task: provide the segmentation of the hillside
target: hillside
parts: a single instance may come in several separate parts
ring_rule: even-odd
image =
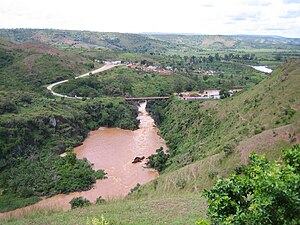
[[[171,156],[167,168],[158,179],[143,187],[137,188],[131,196],[124,200],[109,202],[103,205],[98,205],[83,209],[75,210],[65,213],[46,212],[36,213],[21,220],[12,220],[10,224],[44,223],[48,221],[54,224],[71,224],[75,223],[84,224],[93,217],[99,218],[103,216],[114,224],[162,224],[166,222],[170,224],[194,224],[197,219],[205,217],[206,203],[199,193],[205,188],[210,188],[218,177],[226,176],[234,170],[238,171],[246,160],[249,152],[253,150],[261,154],[265,154],[271,161],[281,158],[281,149],[299,143],[300,137],[299,123],[300,119],[300,91],[298,87],[300,76],[300,60],[292,60],[282,65],[267,78],[255,86],[231,98],[218,101],[194,102],[181,101],[177,99],[172,99],[164,103],[155,103],[150,105],[150,110],[161,128],[161,133],[168,143]]]
[[[62,49],[66,49],[77,52],[80,52],[88,50],[105,51],[109,50],[111,55],[113,52],[123,52],[138,53],[156,55],[164,54],[171,55],[175,54],[188,55],[192,54],[197,55],[208,54],[207,50],[227,51],[229,50],[233,52],[239,51],[244,52],[268,52],[272,51],[283,56],[287,56],[291,55],[294,57],[299,56],[300,44],[300,39],[292,38],[260,36],[242,35],[238,36],[214,35],[192,35],[170,34],[142,34],[122,33],[102,32],[80,31],[45,29],[0,29],[0,36],[18,42],[31,42],[36,41],[45,43]]]
[[[258,138],[270,131],[274,133],[274,140],[279,136],[277,129],[284,126],[297,126],[299,119],[300,91],[298,87],[299,79],[299,70],[300,60],[293,60],[281,66],[273,72],[271,76],[265,79],[255,86],[231,98],[219,101],[191,102],[181,101],[175,99],[167,103],[163,110],[161,109],[157,111],[159,115],[155,115],[155,106],[154,109],[154,117],[164,118],[159,121],[162,136],[166,139],[169,144],[170,152],[172,156],[171,167],[182,166],[189,164],[196,160],[212,155],[228,151],[235,152],[240,148],[244,140],[257,137]],[[297,140],[296,136],[300,132],[296,129],[285,137],[285,141]],[[272,140],[264,140],[267,147],[277,143],[268,143]],[[256,149],[252,144],[252,149]]]
[[[168,143],[171,156],[167,170],[157,179],[156,186],[157,192],[200,192],[205,188],[210,188],[217,178],[226,176],[233,171],[239,171],[242,164],[246,163],[250,152],[254,151],[260,154],[265,154],[268,159],[277,160],[281,158],[281,149],[300,142],[300,132],[299,128],[300,118],[300,104],[298,83],[300,78],[299,59],[281,66],[267,78],[254,87],[230,99],[200,103],[174,100],[167,103],[166,112],[160,107],[152,107],[153,112],[160,121],[161,133]],[[146,190],[151,190],[150,186]]]
[[[0,81],[0,89],[8,91],[28,91],[41,92],[45,89],[42,86],[55,81],[71,78],[85,71],[89,70],[95,66],[93,62],[87,59],[69,52],[62,51],[58,49],[39,42],[14,43],[4,39],[0,39],[0,56],[1,60]]]
[[[274,37],[268,36],[264,36],[242,35],[238,36],[230,35],[229,36],[223,35],[191,35],[169,34],[149,34],[150,37],[160,40],[168,41],[169,42],[183,45],[187,45],[193,47],[201,49],[202,48],[207,49],[205,48],[218,49],[261,49],[280,49],[299,50],[300,39],[294,38]]]
[[[169,48],[176,48],[177,45],[163,41],[150,38],[144,35],[137,34],[121,33],[107,33],[84,31],[73,31],[59,30],[25,29],[0,29],[0,36],[7,38],[14,41],[20,42],[37,41],[49,44],[63,49],[66,48],[76,49],[81,48],[89,49],[106,50],[139,53],[154,53],[165,52]]]
[[[88,190],[96,180],[96,174],[89,162],[77,159],[72,154],[64,160],[58,155],[72,147],[80,145],[89,131],[101,126],[118,127],[129,129],[136,129],[138,122],[136,118],[138,109],[120,99],[113,99],[109,98],[92,100],[88,102],[82,101],[72,101],[62,98],[55,98],[46,90],[45,85],[56,81],[73,77],[100,65],[80,56],[54,48],[43,43],[29,42],[17,44],[1,38],[0,43],[0,59],[1,64],[0,73],[0,192],[0,212],[7,211],[40,201],[40,196],[47,196],[60,193],[66,193],[78,190]],[[81,173],[86,173],[83,180]],[[119,111],[124,112],[120,117]]]

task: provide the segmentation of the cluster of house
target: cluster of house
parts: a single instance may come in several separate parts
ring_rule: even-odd
[[[114,65],[121,65],[122,63],[122,61],[117,61],[109,60],[105,60],[103,61],[98,59],[94,59],[94,62],[100,63],[104,62],[105,63],[110,63]]]
[[[126,66],[129,68],[136,69],[142,71],[154,73],[163,74],[172,74],[173,72],[172,68],[170,67],[166,68],[166,69],[155,66],[150,66],[135,64],[133,64],[131,63]]]
[[[183,92],[178,93],[174,94],[180,98],[180,99],[185,100],[193,100],[210,99],[221,99],[220,90],[203,90],[201,91]],[[234,93],[241,91],[243,89],[231,89],[230,88],[229,93],[231,97]]]
[[[194,72],[205,75],[212,76],[220,75],[222,72],[210,70],[207,71],[203,70],[198,69],[200,70],[195,70]]]

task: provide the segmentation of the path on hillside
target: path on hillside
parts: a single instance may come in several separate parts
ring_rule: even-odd
[[[122,65],[123,64],[119,64],[117,65],[110,62],[105,62],[105,65],[100,68],[97,69],[81,75],[75,77],[75,79],[83,78],[84,77],[99,73],[110,69],[114,67]],[[69,79],[53,83],[47,86],[47,88],[52,94],[56,96],[61,97],[72,99],[82,99],[82,97],[73,97],[57,93],[53,91],[53,88],[58,85],[70,81],[68,80]]]

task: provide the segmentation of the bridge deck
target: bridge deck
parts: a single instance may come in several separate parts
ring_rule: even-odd
[[[168,99],[171,97],[167,96],[163,96],[161,97],[137,97],[129,98],[125,98],[126,101],[138,101],[153,100],[159,100]]]

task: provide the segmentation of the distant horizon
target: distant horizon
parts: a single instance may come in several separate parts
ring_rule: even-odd
[[[174,2],[157,0],[148,1],[128,0],[100,1],[96,0],[75,1],[67,0],[46,0],[42,1],[32,0],[1,0],[0,5],[0,19],[1,23],[0,27],[10,29],[17,28],[50,29],[73,30],[83,30],[101,32],[140,33],[148,32],[159,33],[192,34],[227,35],[245,34],[250,35],[280,36],[290,38],[300,38],[300,0],[231,0],[227,1],[219,0],[179,0]]]
[[[141,32],[134,32],[106,31],[100,31],[76,29],[70,29],[50,28],[30,28],[26,27],[28,28],[0,28],[0,30],[22,30],[20,29],[29,30],[50,30],[69,31],[76,31],[102,33],[112,33],[131,34],[151,35],[175,35],[194,36],[237,36],[235,37],[242,36],[265,37],[272,38],[276,38],[295,39],[300,39],[300,37],[289,37],[281,35],[265,34],[218,34],[198,33],[175,32],[147,32],[149,31]]]

